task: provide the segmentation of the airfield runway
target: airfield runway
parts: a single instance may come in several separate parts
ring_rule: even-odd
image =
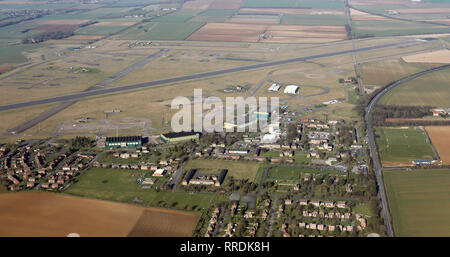
[[[131,85],[119,87],[81,92],[64,96],[55,97],[20,103],[0,106],[0,111],[9,110],[32,106],[57,102],[65,101],[78,100],[87,97],[113,93],[129,90],[137,89],[165,84],[185,81],[195,79],[200,79],[214,76],[256,69],[286,64],[305,61],[307,60],[328,57],[347,54],[392,47],[423,43],[426,41],[410,40],[401,42],[385,44],[362,48],[334,52],[290,59],[264,63],[216,71],[184,76],[160,80],[153,81]]]

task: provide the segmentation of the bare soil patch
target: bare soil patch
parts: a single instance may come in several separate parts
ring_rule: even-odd
[[[432,142],[432,143],[438,152],[439,155],[444,165],[450,165],[450,126],[427,126],[425,128]]]
[[[131,231],[133,236],[178,236],[182,235],[189,236],[199,217],[195,214],[156,208],[146,208],[129,204],[84,198],[54,193],[38,192],[12,193],[0,194],[0,236],[28,236],[35,237],[39,236],[64,237],[71,233],[76,233],[82,236],[116,236],[123,237],[128,236]]]
[[[187,237],[191,236],[193,229],[198,221],[199,216],[191,213],[183,213],[178,211],[166,210],[145,210],[134,227],[128,235],[130,237]]]
[[[422,53],[406,56],[402,57],[402,58],[405,62],[412,63],[450,63],[450,50],[444,49],[445,50],[431,51],[433,52]]]

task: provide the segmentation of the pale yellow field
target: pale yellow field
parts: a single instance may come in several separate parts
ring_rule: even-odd
[[[402,58],[405,62],[412,63],[450,63],[450,50],[446,49],[442,50],[429,52],[411,55],[402,57]]]

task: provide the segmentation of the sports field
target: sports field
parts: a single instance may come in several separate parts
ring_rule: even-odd
[[[450,236],[450,187],[448,186],[450,182],[450,169],[440,169],[438,170],[418,170],[410,171],[390,170],[384,171],[384,181],[386,188],[389,204],[390,211],[393,219],[394,230],[396,236]]]
[[[375,134],[376,136],[376,141],[383,166],[394,166],[411,165],[412,160],[428,160],[433,159],[434,155],[430,144],[427,140],[426,134],[422,129],[411,127],[407,127],[405,128],[376,128]]]
[[[146,208],[134,205],[83,198],[53,193],[37,192],[24,192],[20,193],[14,193],[0,194],[0,236],[39,236],[64,237],[71,233],[76,233],[83,237],[100,236],[116,236],[120,237],[131,236],[190,236],[198,220],[198,214],[157,208]]]
[[[185,166],[185,170],[194,169],[202,169],[202,172],[208,172],[208,170],[213,173],[221,170],[222,169],[227,169],[228,171],[227,176],[232,176],[236,179],[249,179],[249,181],[253,181],[260,165],[255,162],[242,161],[222,160],[213,160],[199,159],[195,159],[189,161]]]
[[[302,170],[297,168],[289,167],[272,167],[274,168],[270,168],[267,176],[266,180],[296,180],[300,179]]]

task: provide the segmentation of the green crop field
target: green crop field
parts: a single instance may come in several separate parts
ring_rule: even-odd
[[[389,91],[380,101],[381,104],[392,105],[401,105],[405,106],[412,105],[421,105],[441,107],[446,107],[449,105],[450,93],[449,80],[450,82],[450,68],[445,70],[439,71],[428,74],[407,82]]]
[[[209,170],[213,172],[223,169],[227,169],[228,171],[227,176],[232,176],[236,179],[248,179],[251,181],[253,181],[258,171],[260,165],[256,162],[244,161],[222,160],[193,159],[189,161],[185,166],[186,170],[198,168],[196,169],[203,169],[204,171]]]
[[[344,9],[344,1],[336,0],[338,1],[328,0],[305,1],[291,0],[245,0],[242,7],[248,8],[263,7],[267,8],[272,7],[277,8],[282,7],[286,8],[287,7],[301,7],[307,8],[330,9]]]
[[[155,206],[159,201],[163,201],[167,203],[171,206],[175,203],[175,208],[185,205],[194,206],[201,208],[207,208],[216,200],[220,199],[222,196],[207,194],[195,194],[168,192],[157,192],[152,189],[141,189],[135,180],[145,172],[141,171],[117,169],[99,168],[92,168],[80,177],[78,182],[72,185],[65,193],[86,197],[109,200],[133,203],[133,199],[137,198],[143,201],[143,205]]]
[[[411,35],[422,34],[445,33],[450,33],[450,28],[447,26],[442,26],[427,24],[420,24],[413,22],[398,21],[392,20],[386,21],[353,21],[353,28],[355,33],[357,37],[373,36],[378,37]]]
[[[39,47],[39,45],[15,45],[13,46],[0,46],[0,64],[4,64],[6,63],[11,64],[22,63],[27,61],[26,57],[21,53],[28,50],[30,50],[35,49]]]
[[[183,40],[185,39],[205,24],[204,22],[185,22],[187,23],[179,22],[152,22],[147,24],[127,30],[119,36],[121,39],[142,40]]]
[[[75,34],[84,35],[105,35],[115,33],[127,27],[125,26],[98,26],[93,25],[89,26],[83,27],[75,31]]]
[[[397,59],[392,59],[365,63],[361,65],[362,75],[363,84],[368,85],[374,85],[385,86],[391,82],[407,76],[411,74],[417,73],[439,65],[416,63],[408,63],[404,62],[401,58]],[[384,76],[380,76],[381,73]]]
[[[386,188],[390,210],[393,219],[393,223],[396,236],[450,236],[450,186],[450,169],[445,169],[433,170],[420,170],[408,171],[390,170],[384,171],[384,181]]]
[[[431,145],[428,143],[426,134],[423,130],[416,128],[380,128],[375,129],[376,141],[379,153],[383,162],[406,162],[410,163],[412,160],[423,159],[432,159],[434,155]]]

